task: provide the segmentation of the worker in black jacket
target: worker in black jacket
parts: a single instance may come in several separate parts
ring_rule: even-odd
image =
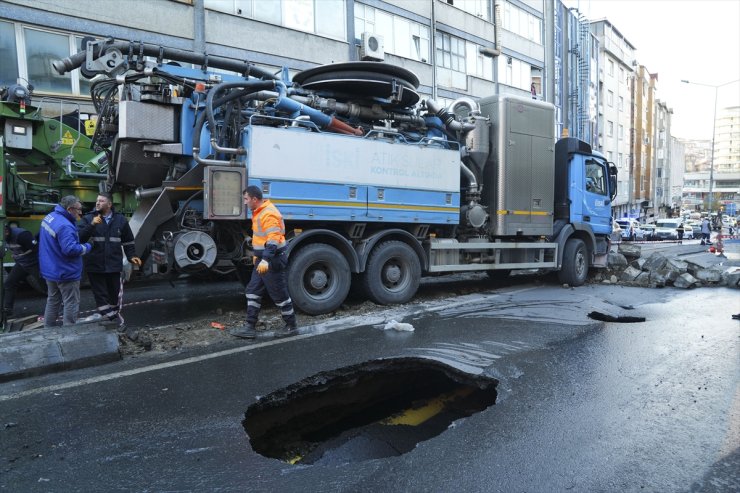
[[[5,224],[5,237],[6,245],[12,256],[14,261],[14,265],[4,282],[3,314],[5,320],[12,317],[16,291],[19,284],[29,276],[40,277],[38,255],[38,243],[33,234],[26,229]]]
[[[135,255],[134,236],[124,215],[113,211],[112,196],[108,193],[102,192],[97,197],[95,210],[83,216],[79,229],[80,242],[89,242],[93,248],[84,258],[84,264],[96,303],[97,312],[81,321],[88,322],[102,319],[117,320],[121,326],[124,318],[120,315],[122,304],[122,285],[123,255],[125,254],[130,263],[140,268],[141,260]]]

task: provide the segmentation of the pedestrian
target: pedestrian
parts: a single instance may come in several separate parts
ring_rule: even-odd
[[[702,222],[701,229],[702,236],[701,245],[711,244],[710,240],[710,236],[711,232],[709,218],[705,217]]]
[[[121,315],[123,286],[123,257],[124,253],[130,264],[140,267],[142,262],[135,254],[134,235],[124,215],[115,211],[112,202],[112,195],[106,192],[102,192],[97,195],[95,210],[84,216],[79,227],[81,241],[89,241],[92,245],[92,251],[84,258],[84,264],[96,304],[96,313],[84,319],[84,323],[105,319],[110,321],[117,320],[121,326],[124,321]]]
[[[44,316],[44,327],[51,327],[57,324],[56,320],[61,310],[63,317],[63,326],[75,324],[79,313],[80,281],[83,269],[82,256],[90,251],[91,245],[87,243],[80,243],[76,223],[83,213],[80,201],[73,195],[63,197],[60,203],[42,220],[39,236],[39,263],[41,275],[46,281],[48,292]]]
[[[682,223],[681,222],[677,229],[677,232],[679,244],[682,244],[682,242],[685,230],[684,229],[684,224]]]
[[[14,261],[14,265],[5,279],[3,286],[4,290],[3,305],[3,319],[7,320],[13,316],[14,302],[17,288],[21,282],[30,276],[39,277],[40,275],[38,263],[38,242],[31,232],[23,228],[6,224],[4,228],[5,232],[5,243],[12,256]]]
[[[237,337],[251,339],[256,337],[256,326],[263,296],[267,293],[280,310],[285,326],[275,331],[275,337],[286,337],[298,333],[297,320],[287,288],[287,271],[288,261],[286,252],[285,227],[281,213],[269,199],[264,199],[259,187],[251,185],[243,191],[244,204],[252,211],[252,245],[254,252],[253,262],[255,266],[246,289],[247,307],[246,325],[232,330],[231,334]]]

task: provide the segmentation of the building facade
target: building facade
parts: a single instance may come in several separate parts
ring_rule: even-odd
[[[652,140],[654,144],[654,180],[651,199],[655,213],[662,217],[670,216],[674,211],[671,192],[672,150],[670,143],[671,133],[671,119],[673,111],[662,101],[656,99],[653,135]]]
[[[591,22],[591,30],[599,41],[599,91],[600,97],[598,109],[598,136],[597,149],[606,155],[609,161],[614,162],[618,169],[618,194],[613,203],[613,212],[615,217],[631,217],[630,210],[636,209],[636,203],[630,200],[630,174],[629,161],[631,154],[630,142],[631,110],[633,103],[630,81],[634,76],[635,48],[607,19]]]
[[[653,208],[658,187],[665,197],[666,183],[657,184],[656,161],[670,159],[670,136],[656,134],[655,91],[657,77],[634,61],[634,48],[608,20],[591,22],[576,9],[567,8],[560,0],[159,0],[121,0],[127,11],[147,15],[121,15],[121,9],[104,9],[98,0],[48,0],[36,3],[19,0],[3,0],[0,6],[0,85],[29,80],[35,87],[35,96],[63,97],[79,102],[83,112],[92,110],[89,95],[90,82],[77,71],[61,76],[53,72],[50,62],[76,53],[86,37],[137,41],[251,62],[276,71],[285,66],[291,74],[322,64],[361,60],[368,37],[381,41],[372,57],[413,71],[421,81],[418,91],[423,98],[431,97],[445,105],[461,97],[479,98],[495,94],[514,94],[549,101],[556,106],[556,133],[584,139],[619,168],[619,194],[615,203],[615,217],[638,217]],[[654,139],[666,142],[662,157],[655,158]]]

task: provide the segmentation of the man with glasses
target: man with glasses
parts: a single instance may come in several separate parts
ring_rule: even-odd
[[[76,224],[82,215],[82,206],[76,196],[64,196],[60,203],[42,220],[39,236],[39,264],[42,277],[46,280],[48,291],[47,301],[44,316],[44,327],[51,327],[57,325],[57,318],[61,311],[63,315],[63,326],[75,325],[79,313],[80,283],[83,267],[81,257],[92,249],[89,243],[80,243]]]

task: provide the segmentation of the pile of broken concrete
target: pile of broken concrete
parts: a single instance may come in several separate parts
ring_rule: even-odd
[[[608,269],[596,274],[594,280],[598,282],[646,287],[660,287],[671,286],[684,289],[708,286],[724,286],[736,288],[740,288],[740,268],[726,265],[722,258],[709,253],[703,254],[682,259],[677,255],[669,254],[659,251],[651,253],[647,258],[642,258],[640,245],[631,244],[620,244],[617,252],[610,252],[608,258]]]

